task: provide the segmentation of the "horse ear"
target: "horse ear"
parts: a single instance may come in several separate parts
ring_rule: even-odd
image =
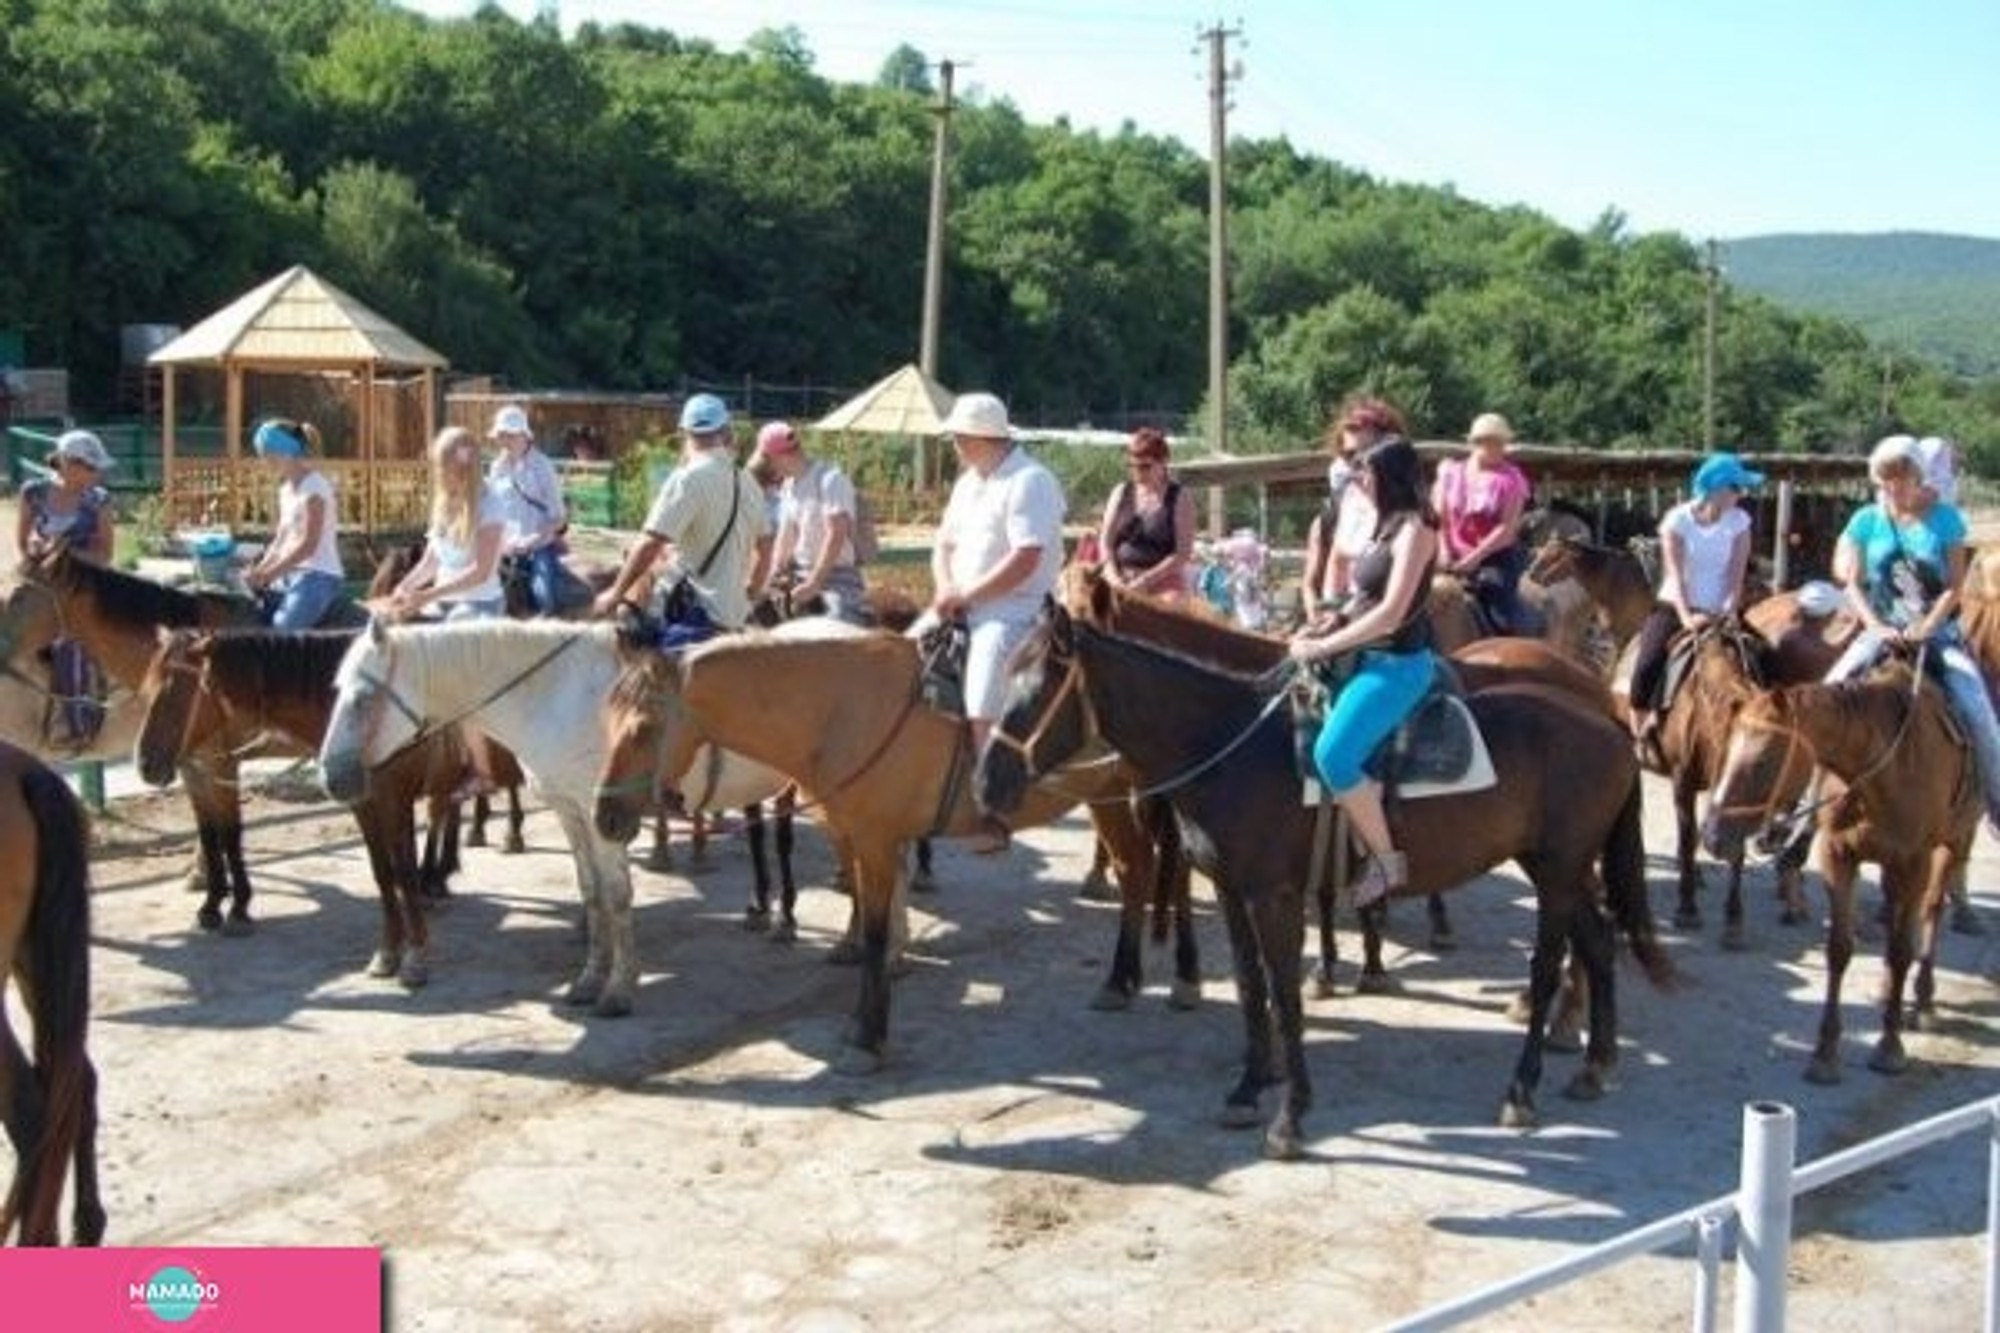
[[[1113,598],[1113,588],[1109,580],[1099,575],[1090,580],[1086,605],[1092,618],[1100,622],[1108,622],[1114,609]]]

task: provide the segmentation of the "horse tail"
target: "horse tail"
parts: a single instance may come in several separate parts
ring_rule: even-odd
[[[1658,940],[1648,898],[1640,778],[1634,770],[1629,791],[1613,823],[1602,852],[1602,872],[1611,912],[1654,987],[1669,990],[1675,983],[1675,968]]]
[[[29,1016],[34,1026],[35,1076],[42,1089],[42,1132],[25,1170],[26,1187],[22,1194],[21,1237],[24,1243],[55,1243],[59,1233],[58,1217],[66,1168],[78,1149],[95,1093],[95,1076],[85,1051],[90,1004],[89,891],[87,871],[88,823],[78,803],[60,776],[37,764],[21,776],[22,792],[37,830],[37,851],[25,954]],[[11,1217],[0,1217],[1,1238]]]

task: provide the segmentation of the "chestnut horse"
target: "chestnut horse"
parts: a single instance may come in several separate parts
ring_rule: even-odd
[[[1082,723],[1052,724],[1066,694],[1081,689],[1100,733],[1152,788],[1167,792],[1189,837],[1189,855],[1214,881],[1228,923],[1247,1041],[1243,1075],[1225,1103],[1228,1123],[1253,1125],[1261,1091],[1282,1083],[1279,1109],[1264,1132],[1266,1154],[1287,1159],[1302,1152],[1301,1121],[1311,1097],[1304,1048],[1300,980],[1305,888],[1315,817],[1300,804],[1291,722],[1284,709],[1294,665],[1250,677],[1102,628],[1110,590],[1100,583],[1083,616],[1051,601],[1042,623],[1015,657],[1009,710],[1000,727],[1020,744],[987,746],[979,768],[980,799],[1001,813],[1015,806],[1031,783],[1072,758],[1086,739]],[[1410,878],[1402,893],[1429,893],[1463,884],[1505,860],[1517,860],[1536,889],[1538,911],[1527,1036],[1502,1105],[1503,1124],[1532,1124],[1545,1029],[1567,947],[1589,977],[1591,1019],[1586,1063],[1566,1091],[1577,1098],[1601,1095],[1617,1057],[1613,932],[1600,907],[1592,872],[1600,860],[1610,906],[1653,981],[1664,984],[1671,968],[1655,940],[1646,904],[1638,771],[1621,728],[1556,691],[1518,684],[1468,697],[1499,778],[1495,787],[1446,799],[1388,802],[1391,826],[1408,858]]]
[[[67,1174],[74,1163],[73,1244],[95,1247],[106,1229],[96,1168],[97,1075],[86,1049],[90,1004],[89,830],[82,809],[61,778],[28,753],[0,743],[0,886],[0,1111],[0,1119],[18,1157],[15,1173],[0,1208],[0,1243],[18,1226],[21,1245],[48,1246],[60,1243],[59,1213]],[[21,1007],[33,1026],[32,1063],[8,1023],[7,982],[18,984]]]
[[[316,755],[333,709],[337,665],[360,631],[166,630],[139,692],[148,709],[134,751],[140,777],[155,786],[166,786],[179,771],[214,771],[228,765],[231,755],[263,745],[269,753]],[[455,853],[440,864],[416,861],[413,805],[426,798],[433,831],[458,815],[451,794],[463,770],[466,754],[456,731],[445,731],[395,756],[352,810],[361,831],[381,900],[383,922],[368,974],[377,977],[395,976],[412,989],[428,982],[430,958],[425,899],[444,896],[448,876],[458,868]],[[517,785],[523,778],[509,753],[495,746],[495,756],[513,771],[499,775]]]
[[[878,1067],[884,1053],[890,1012],[889,965],[904,846],[922,836],[963,837],[990,828],[971,796],[972,746],[965,720],[924,704],[916,643],[885,631],[834,640],[803,641],[750,632],[727,635],[645,664],[620,694],[622,722],[599,778],[598,823],[618,822],[618,802],[633,800],[633,777],[659,773],[678,781],[703,743],[724,746],[789,774],[820,803],[830,827],[852,852],[862,971],[859,1001],[847,1039],[856,1052],[847,1063],[858,1071]],[[1048,821],[1086,801],[1099,830],[1126,846],[1133,865],[1144,859],[1146,838],[1130,820],[1128,774],[1114,757],[1085,755],[1031,793],[1012,822],[1016,828]],[[1133,873],[1127,889],[1151,877]]]
[[[1747,836],[1798,800],[1814,767],[1826,768],[1843,790],[1827,795],[1817,811],[1821,865],[1828,889],[1827,985],[1816,1045],[1805,1076],[1816,1084],[1840,1081],[1840,990],[1854,947],[1854,888],[1862,862],[1877,863],[1888,908],[1886,955],[1888,971],[1880,1036],[1868,1064],[1881,1073],[1899,1073],[1907,1064],[1902,1042],[1904,984],[1913,960],[1918,964],[1914,1009],[1918,1024],[1934,1005],[1933,964],[1940,907],[1949,882],[1965,865],[1983,809],[1980,781],[1940,691],[1901,663],[1859,680],[1836,685],[1798,685],[1760,693],[1738,709],[1724,768],[1714,788],[1703,828],[1704,842],[1717,855],[1739,847]]]

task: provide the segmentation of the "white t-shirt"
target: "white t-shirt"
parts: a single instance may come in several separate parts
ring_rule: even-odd
[[[504,527],[505,519],[501,504],[490,488],[481,485],[472,539],[462,546],[434,528],[428,533],[428,540],[438,560],[433,582],[442,584],[462,576],[476,566],[478,533],[492,527]],[[449,596],[448,601],[499,601],[503,595],[499,574],[499,562],[496,558],[492,571],[484,581],[471,587],[458,590]]]
[[[951,545],[950,579],[960,588],[974,584],[1017,548],[1034,547],[1041,553],[1033,574],[1000,597],[977,604],[967,612],[968,624],[975,626],[991,621],[1024,622],[1038,614],[1043,598],[1055,587],[1063,559],[1061,526],[1067,506],[1057,479],[1016,445],[989,477],[982,478],[970,467],[957,478],[939,528],[939,541]]]
[[[813,461],[801,475],[785,480],[780,495],[780,524],[793,523],[796,529],[796,541],[792,551],[793,562],[800,569],[808,570],[815,564],[831,517],[843,513],[853,520],[856,514],[855,488],[842,470],[827,461]],[[851,539],[844,541],[835,561],[836,567],[854,565],[855,557]]]
[[[325,474],[315,469],[306,471],[295,481],[288,479],[281,483],[278,496],[278,517],[273,537],[273,546],[284,547],[303,538],[308,526],[310,500],[317,498],[322,501],[323,515],[317,542],[300,564],[293,566],[293,570],[313,570],[344,579],[344,570],[338,548],[338,511],[333,483]]]
[[[1681,541],[1686,604],[1695,611],[1714,614],[1734,605],[1738,590],[1729,586],[1730,558],[1738,538],[1749,530],[1752,521],[1747,511],[1733,506],[1712,523],[1704,523],[1697,517],[1696,502],[1691,500],[1674,507],[1662,519],[1658,529],[1663,542],[1677,538]],[[1674,599],[1674,574],[1669,566],[1660,591],[1660,599],[1671,604]]]
[[[506,526],[502,547],[508,550],[527,541],[536,544],[562,526],[566,516],[560,482],[547,456],[530,444],[517,459],[504,448],[488,467],[487,486],[499,501]]]
[[[754,564],[757,541],[766,534],[767,512],[761,486],[736,462],[732,448],[719,447],[705,450],[670,474],[659,490],[644,525],[647,532],[673,542],[678,570],[688,578],[716,621],[727,628],[743,626],[750,612],[747,582]],[[715,553],[705,575],[698,571],[713,549]],[[736,507],[733,525],[730,518],[732,502]]]

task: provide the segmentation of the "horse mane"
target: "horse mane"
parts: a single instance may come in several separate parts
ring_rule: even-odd
[[[360,632],[354,629],[304,632],[247,629],[218,632],[209,641],[209,660],[213,683],[230,699],[243,703],[254,697],[269,703],[327,695],[342,660]]]
[[[1217,619],[1192,613],[1178,604],[1117,587],[1090,570],[1065,578],[1065,601],[1079,618],[1119,637],[1138,640],[1235,677],[1261,677],[1286,658],[1288,647],[1284,639],[1247,630]],[[1104,589],[1102,603],[1092,593],[1098,586]],[[1108,616],[1095,614],[1099,606],[1108,607]],[[1079,612],[1079,607],[1091,607],[1088,613]]]
[[[580,637],[594,638],[614,655],[617,629],[612,623],[493,619],[460,621],[445,625],[400,625],[387,630],[389,642],[399,661],[411,672],[413,690],[454,707],[479,690],[503,686],[511,676],[563,642]],[[358,671],[370,636],[364,632],[341,662],[336,683],[345,686]]]
[[[36,567],[51,586],[70,594],[88,594],[107,620],[129,629],[178,628],[195,627],[205,623],[204,611],[221,611],[223,618],[247,615],[250,602],[234,594],[206,591],[191,593],[90,561],[66,550]]]

